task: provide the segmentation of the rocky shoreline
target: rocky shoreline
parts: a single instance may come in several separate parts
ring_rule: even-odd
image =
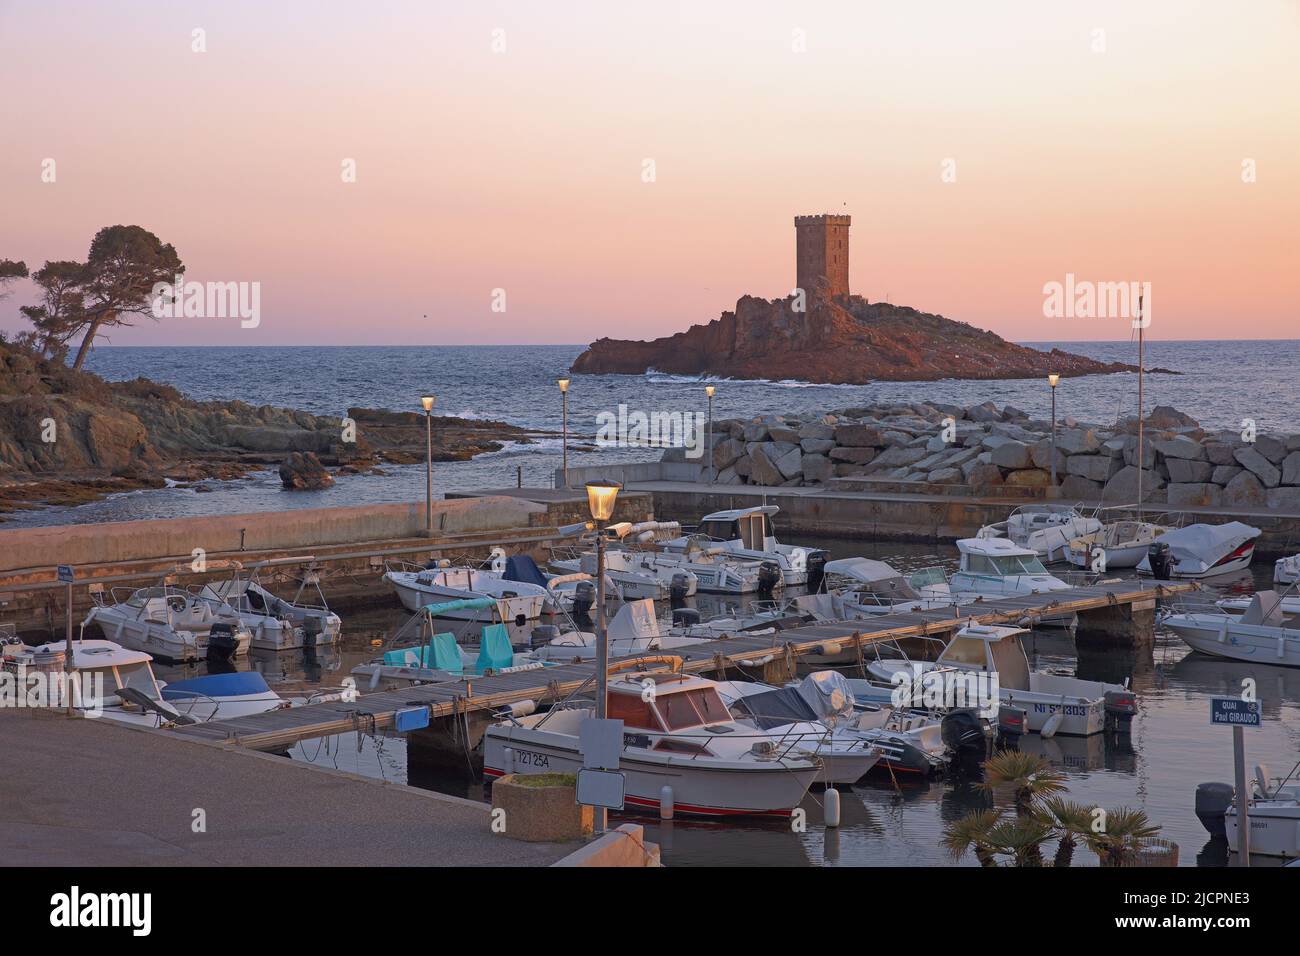
[[[381,465],[422,462],[427,452],[424,414],[351,407],[345,416],[321,416],[285,408],[249,405],[241,401],[197,402],[176,389],[140,378],[127,382],[111,382],[0,342],[0,521],[6,511],[53,505],[77,505],[120,492],[178,484],[185,487],[207,479],[237,480],[254,471],[279,466],[286,487],[315,488],[331,485],[336,476],[366,472],[382,474]],[[433,458],[438,461],[458,461],[503,448],[506,442],[530,443],[542,434],[502,422],[433,416]]]
[[[715,422],[710,444],[716,483],[776,486],[822,485],[835,479],[912,483],[931,492],[958,485],[979,494],[995,494],[1003,488],[1049,488],[1052,484],[1051,421],[1031,418],[1019,409],[986,403],[966,407],[936,403],[840,409],[815,419],[781,416]],[[1300,436],[1204,430],[1194,419],[1170,407],[1155,408],[1145,420],[1141,469],[1142,501],[1171,507],[1209,505],[1300,510]],[[1110,425],[1083,423],[1068,417],[1058,420],[1055,455],[1057,481],[1055,494],[1066,500],[1126,504],[1137,502],[1139,470],[1136,417]],[[686,461],[683,449],[668,449],[663,460]]]

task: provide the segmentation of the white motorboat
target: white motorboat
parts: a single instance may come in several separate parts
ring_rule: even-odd
[[[906,576],[885,562],[859,557],[831,560],[825,566],[828,592],[839,599],[837,604],[843,619],[948,607],[954,604],[953,595],[942,568],[929,568]],[[849,583],[836,587],[830,586],[840,577]]]
[[[1033,549],[1000,537],[960,539],[957,544],[960,556],[959,570],[948,580],[953,603],[962,604],[982,599],[1047,593],[1070,590],[1071,584],[1048,572]],[[1069,626],[1075,622],[1075,614],[1049,614],[1041,619],[1042,624]]]
[[[1136,567],[1140,574],[1149,574],[1158,580],[1203,578],[1241,572],[1250,566],[1260,529],[1234,521],[1219,525],[1198,523],[1171,530],[1162,535]]]
[[[853,754],[853,745],[870,747],[879,752],[879,763],[896,772],[931,773],[944,767],[949,761],[948,748],[943,739],[942,718],[908,714],[886,707],[858,708],[848,679],[838,672],[827,670],[810,674],[798,683],[779,688],[760,683],[740,681],[718,682],[719,690],[728,706],[737,717],[764,729],[771,729],[797,722],[816,722],[832,728],[830,741],[841,753]],[[827,755],[824,749],[817,752],[825,760]]]
[[[499,602],[501,617],[518,622],[535,620],[543,614],[549,595],[545,587],[527,582],[507,580],[504,576],[506,566],[505,557],[494,555],[494,567],[484,568],[454,567],[445,561],[434,567],[422,568],[407,564],[387,565],[383,579],[394,587],[403,606],[415,613],[426,605],[465,601],[487,597]],[[495,612],[476,604],[466,604],[446,615],[457,619],[491,623]]]
[[[1247,804],[1250,836],[1250,854],[1274,857],[1293,858],[1300,857],[1300,781],[1290,782],[1291,778],[1279,782],[1269,780],[1266,768],[1257,765],[1255,790]],[[1239,833],[1237,809],[1234,801],[1224,813],[1224,826],[1229,848],[1234,852],[1239,852]]]
[[[1287,584],[1293,584],[1300,580],[1300,554],[1277,559],[1274,566],[1274,583]]]
[[[605,571],[608,580],[613,582],[623,600],[651,599],[656,600],[671,598],[677,601],[697,593],[699,581],[695,573],[682,567],[679,555],[666,555],[651,551],[631,550],[615,546],[605,550]],[[597,555],[592,550],[575,557],[551,559],[550,566],[567,574],[579,573],[595,576],[597,568]]]
[[[354,676],[368,678],[372,690],[383,682],[400,684],[452,682],[474,677],[542,668],[545,664],[528,650],[518,651],[512,645],[509,630],[500,615],[500,601],[485,597],[437,603],[424,606],[385,641],[382,654],[374,660],[357,665],[350,671]],[[461,622],[461,634],[444,629],[448,620]],[[466,630],[477,631],[474,644],[467,641]],[[476,615],[489,615],[489,622],[481,625]]]
[[[209,583],[199,592],[199,596],[213,599],[234,609],[242,623],[251,632],[251,648],[276,651],[333,644],[338,641],[341,630],[341,619],[327,607],[314,572],[307,572],[293,601],[282,599],[263,587],[257,578],[256,569],[274,562],[264,562],[252,566],[250,576],[242,577],[238,565],[230,579]],[[302,603],[303,590],[310,583],[316,584],[320,605]]]
[[[977,538],[1003,538],[1032,551],[1039,557],[1049,562],[1065,559],[1071,540],[1102,530],[1102,522],[1096,518],[1083,515],[1075,507],[1051,504],[1033,504],[1019,507],[1013,510],[1006,520],[982,527],[977,534]]]
[[[781,510],[773,504],[711,513],[702,518],[695,534],[664,542],[663,549],[670,551],[685,551],[700,537],[719,545],[729,554],[746,560],[773,563],[779,568],[784,584],[818,586],[827,557],[825,550],[781,544],[776,539],[770,520]]]
[[[1000,702],[1026,711],[1027,730],[1049,736],[1056,734],[1082,736],[1103,732],[1109,718],[1122,727],[1136,714],[1137,697],[1127,686],[1086,680],[1060,674],[1031,671],[1019,638],[1027,629],[989,625],[969,624],[956,633],[935,661],[879,660],[866,665],[873,677],[897,685],[903,697],[923,698],[926,683],[946,671],[996,675]]]
[[[1112,570],[1136,567],[1148,553],[1151,545],[1172,529],[1152,522],[1132,520],[1122,520],[1107,523],[1099,530],[1076,537],[1069,542],[1065,557],[1074,566],[1102,573]]]
[[[642,672],[610,675],[608,717],[623,720],[624,739],[619,768],[625,780],[625,805],[630,808],[652,810],[660,806],[667,788],[677,813],[709,817],[740,815],[789,816],[822,771],[822,762],[798,738],[766,732],[735,721],[712,681],[696,676],[671,673]],[[543,714],[508,718],[487,728],[483,741],[485,775],[495,778],[509,773],[576,772],[585,766],[580,740],[582,724],[595,714],[591,707],[558,706]]]
[[[155,678],[149,653],[128,649],[112,641],[85,638],[72,641],[73,680],[70,685],[73,706],[89,717],[99,717],[149,727],[190,724],[210,720],[236,718],[287,707],[291,705],[269,688],[260,673],[251,671],[211,674],[170,683]],[[30,646],[18,642],[3,645],[3,668],[19,680],[62,679],[67,645],[61,640],[40,645]],[[60,683],[58,692],[49,698],[50,706],[61,706],[66,700]]]
[[[1287,618],[1283,612],[1282,597],[1270,589],[1254,594],[1243,614],[1229,614],[1225,609],[1213,605],[1202,608],[1187,605],[1163,610],[1159,622],[1171,630],[1194,650],[1211,656],[1233,660],[1300,668],[1300,620]]]
[[[687,637],[661,633],[652,599],[624,602],[606,628],[609,658],[614,658],[657,651],[669,651],[702,643],[709,638],[701,637]],[[596,653],[596,638],[594,633],[575,630],[552,637],[545,643],[534,643],[534,655],[538,660],[572,662],[595,660]]]
[[[106,639],[131,650],[142,651],[156,658],[174,661],[188,661],[202,659],[225,661],[246,654],[251,644],[252,634],[235,609],[218,600],[194,594],[167,584],[125,592],[121,588],[110,591],[108,600],[92,586],[91,595],[95,603],[82,624],[83,629],[96,624]]]

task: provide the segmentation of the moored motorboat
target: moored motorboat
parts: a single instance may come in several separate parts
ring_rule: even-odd
[[[198,597],[209,598],[232,608],[250,633],[250,646],[255,649],[277,651],[334,644],[338,641],[341,630],[341,619],[327,607],[313,571],[308,571],[293,601],[280,598],[265,588],[257,578],[257,569],[276,562],[264,562],[251,566],[249,576],[243,576],[237,563],[231,578],[205,584]],[[321,604],[307,604],[302,601],[303,590],[309,582],[315,584]]]
[[[382,579],[394,587],[403,606],[414,613],[427,605],[490,598],[500,603],[502,615],[508,620],[533,621],[542,615],[549,596],[545,587],[526,582],[505,580],[505,560],[502,554],[498,568],[456,567],[444,562],[435,567],[423,568],[406,564],[388,565]],[[446,614],[455,619],[491,623],[495,612],[480,605],[465,604]]]
[[[1013,510],[1006,520],[982,527],[977,534],[977,538],[1006,538],[1015,544],[1033,551],[1037,556],[1049,562],[1065,559],[1070,543],[1073,539],[1102,530],[1101,520],[1081,514],[1075,507],[1055,504],[1033,504],[1019,507]]]
[[[1070,584],[1048,572],[1033,549],[999,536],[957,540],[960,557],[959,570],[949,578],[949,588],[955,603],[962,604],[983,598],[1043,594],[1070,589]],[[1049,614],[1040,619],[1043,624],[1069,626],[1075,622],[1075,614]]]
[[[802,547],[779,543],[770,522],[780,509],[773,504],[710,513],[704,516],[693,535],[676,538],[662,543],[665,551],[685,551],[701,538],[718,545],[730,555],[746,560],[773,563],[779,568],[784,585],[806,585],[815,589],[819,584],[828,555],[823,549]]]
[[[662,633],[656,616],[654,601],[647,599],[625,602],[606,626],[609,658],[614,658],[656,651],[669,651],[702,643],[709,638],[681,636]],[[534,630],[533,655],[538,660],[558,662],[593,661],[596,656],[596,638],[594,633],[576,630],[549,636],[546,626]],[[545,643],[538,639],[546,635]]]
[[[1251,855],[1288,858],[1300,858],[1300,781],[1294,781],[1295,769],[1287,780],[1277,781],[1270,780],[1266,767],[1256,766],[1254,791],[1247,803],[1247,816],[1249,823],[1249,849]],[[1224,828],[1229,848],[1234,852],[1239,852],[1239,830],[1237,808],[1234,801],[1224,812]]]
[[[1199,607],[1185,603],[1179,606],[1164,609],[1159,619],[1161,625],[1171,630],[1195,651],[1219,658],[1289,667],[1300,667],[1300,620],[1285,617],[1282,605],[1283,597],[1270,589],[1254,594],[1242,614],[1232,614],[1215,605]]]
[[[91,596],[95,602],[81,627],[98,626],[105,639],[129,649],[143,652],[157,658],[174,661],[189,661],[203,659],[225,661],[246,654],[252,642],[252,633],[242,621],[238,612],[221,601],[197,595],[165,583],[158,586],[134,590],[127,595],[114,588],[107,599],[92,587]]]
[[[1064,557],[1074,566],[1103,573],[1112,570],[1136,567],[1148,553],[1151,545],[1171,529],[1163,525],[1145,521],[1121,520],[1107,523],[1100,529],[1074,538],[1069,543]]]
[[[608,717],[623,720],[624,734],[619,766],[624,778],[626,808],[655,810],[667,796],[677,813],[708,817],[742,815],[789,816],[822,771],[822,762],[798,741],[736,722],[711,680],[677,673],[642,672],[611,676]],[[585,766],[579,735],[584,722],[594,716],[593,708],[561,706],[542,714],[508,718],[487,728],[483,743],[485,775],[496,777],[515,772],[576,772]]]
[[[1137,711],[1137,696],[1125,685],[1085,680],[1070,676],[1031,670],[1020,639],[1027,629],[971,623],[957,632],[935,661],[879,660],[866,665],[873,677],[898,686],[902,695],[922,699],[927,695],[924,685],[936,675],[947,678],[946,671],[996,676],[996,689],[1001,703],[1025,710],[1028,730],[1050,736],[1055,734],[1084,736],[1105,731],[1108,721],[1123,730]]]
[[[1137,566],[1138,574],[1149,574],[1158,580],[1207,578],[1235,573],[1249,568],[1260,529],[1235,521],[1218,525],[1199,523],[1168,531],[1155,542]]]
[[[1274,565],[1274,583],[1287,584],[1293,584],[1300,580],[1300,554],[1296,554],[1277,559]]]

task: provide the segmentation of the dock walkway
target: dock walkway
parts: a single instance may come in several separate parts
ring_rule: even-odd
[[[32,709],[0,709],[0,737],[5,743],[5,773],[0,776],[0,858],[7,866],[266,865],[334,866],[409,865],[550,865],[572,852],[579,844],[526,843],[491,833],[488,804],[369,779],[284,758],[188,740],[166,732]],[[193,831],[196,810],[204,811],[205,832]]]
[[[1116,581],[1042,594],[992,599],[952,608],[882,615],[863,621],[813,625],[760,634],[737,634],[672,651],[687,672],[710,673],[732,667],[758,667],[778,657],[840,651],[860,645],[866,653],[872,645],[919,636],[946,636],[965,623],[1012,623],[1118,606],[1151,606],[1157,596],[1189,590],[1193,585],[1128,581]],[[211,741],[227,741],[255,750],[282,750],[302,740],[355,731],[372,732],[392,727],[397,712],[417,707],[428,707],[430,721],[498,708],[524,699],[552,704],[594,677],[593,663],[577,663],[359,695],[355,700],[326,702],[234,719],[213,721],[175,729],[175,734]]]

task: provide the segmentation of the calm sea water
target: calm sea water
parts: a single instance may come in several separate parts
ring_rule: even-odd
[[[113,381],[143,376],[173,385],[198,400],[241,400],[340,415],[353,406],[416,411],[421,394],[435,393],[442,414],[502,420],[530,428],[560,430],[561,398],[555,383],[582,350],[581,346],[359,347],[302,347],[284,348],[167,348],[105,347],[92,354],[88,367]],[[1300,430],[1300,386],[1293,371],[1300,366],[1300,341],[1253,342],[1154,342],[1147,345],[1147,367],[1167,367],[1185,374],[1146,376],[1146,403],[1174,405],[1211,427],[1239,427],[1242,418],[1252,418],[1264,429]],[[271,470],[244,481],[208,483],[209,494],[187,489],[159,489],[124,495],[72,509],[47,509],[13,516],[7,526],[119,520],[417,500],[424,496],[424,467],[417,465],[388,467],[386,476],[347,476],[326,492],[285,492]],[[1051,394],[1044,381],[1037,380],[894,382],[855,386],[831,386],[785,381],[718,381],[713,414],[719,418],[771,413],[819,414],[838,408],[897,401],[1012,404],[1035,416],[1048,417]],[[645,375],[576,376],[570,391],[570,429],[575,438],[594,436],[597,414],[625,405],[644,411],[705,411],[702,380],[653,373]],[[462,490],[515,484],[520,469],[525,484],[549,486],[561,459],[559,439],[512,446],[470,462],[435,465],[435,490]],[[1104,423],[1136,411],[1136,374],[1117,374],[1064,380],[1058,391],[1059,414]],[[1105,361],[1135,362],[1137,348],[1130,342],[1053,344]],[[641,449],[603,449],[589,453],[571,452],[571,465],[650,459],[656,453]]]

